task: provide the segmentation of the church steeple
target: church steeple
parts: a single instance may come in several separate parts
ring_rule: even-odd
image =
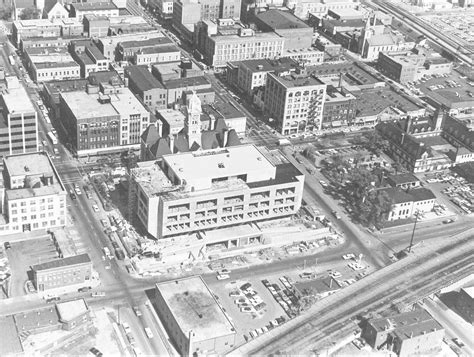
[[[201,102],[197,95],[195,91],[193,91],[193,95],[190,99],[187,110],[187,117],[185,123],[185,132],[188,138],[189,146],[191,148],[196,144],[201,148],[201,120],[200,118],[202,113]]]

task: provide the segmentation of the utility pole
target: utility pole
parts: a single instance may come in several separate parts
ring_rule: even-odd
[[[415,216],[415,220],[413,229],[411,237],[410,244],[408,248],[408,253],[411,253],[412,248],[413,244],[413,241],[417,224],[418,219],[419,215],[419,211],[417,210],[414,215]]]

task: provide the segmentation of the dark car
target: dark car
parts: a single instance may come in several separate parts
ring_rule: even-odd
[[[78,291],[79,292],[87,292],[91,290],[93,288],[89,287],[81,287],[83,288],[79,288]]]
[[[89,351],[94,355],[98,357],[104,356],[103,355],[103,353],[101,351],[94,347],[92,347]]]
[[[72,200],[76,200],[77,197],[76,196],[74,193],[70,193],[70,196]]]
[[[56,301],[60,301],[60,297],[56,296],[54,297],[50,297],[46,299],[46,303],[54,302]]]
[[[11,247],[10,241],[9,243],[8,241],[4,243],[5,250],[6,249],[10,249]]]

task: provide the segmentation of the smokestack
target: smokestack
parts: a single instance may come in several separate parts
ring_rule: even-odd
[[[409,115],[407,119],[406,133],[409,134],[410,132],[411,127],[412,123],[412,119]]]
[[[403,145],[404,143],[405,138],[406,134],[407,133],[402,133],[400,145]]]

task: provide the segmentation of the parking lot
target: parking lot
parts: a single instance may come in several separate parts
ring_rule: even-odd
[[[11,285],[11,297],[26,295],[25,286],[26,281],[30,278],[28,275],[32,265],[43,263],[58,258],[58,254],[54,245],[51,239],[48,235],[40,238],[25,241],[11,242],[11,248],[7,250],[7,254],[11,268],[12,276]]]

